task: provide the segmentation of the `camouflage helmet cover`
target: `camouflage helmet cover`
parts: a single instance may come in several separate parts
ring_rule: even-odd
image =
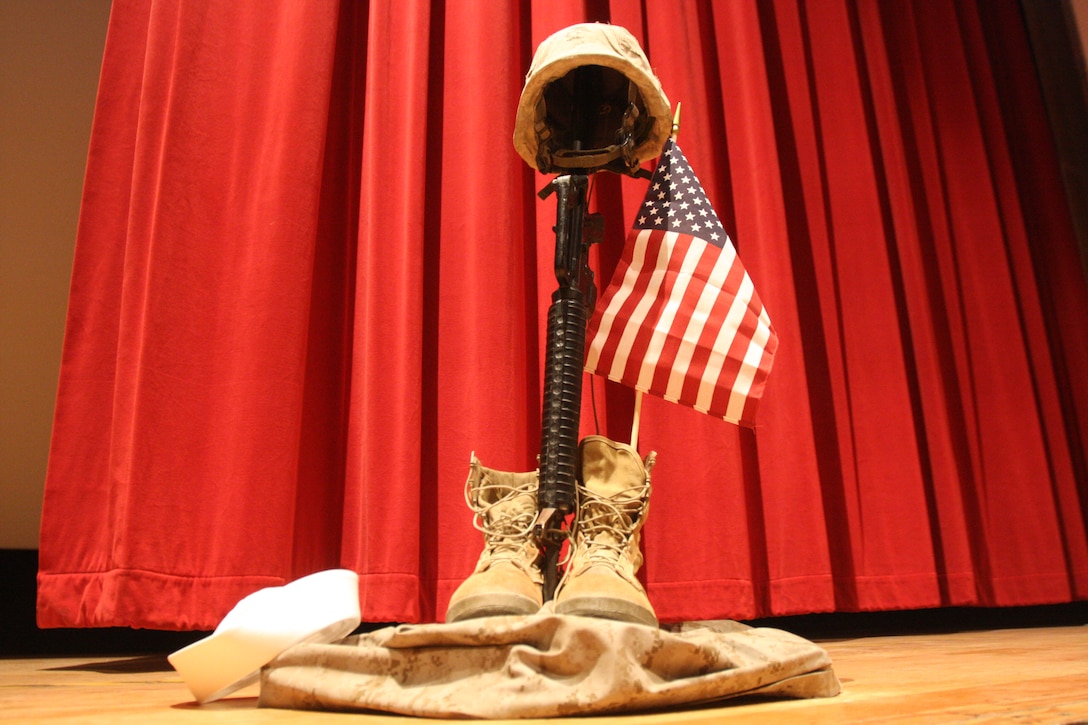
[[[585,23],[568,26],[545,39],[538,47],[526,77],[517,112],[513,142],[518,154],[532,167],[546,173],[556,169],[606,169],[633,174],[641,162],[658,156],[672,129],[670,104],[636,39],[623,27],[598,23]],[[581,113],[586,120],[575,122],[570,116]],[[592,102],[594,107],[588,110],[574,107]],[[589,95],[572,89],[590,87]]]

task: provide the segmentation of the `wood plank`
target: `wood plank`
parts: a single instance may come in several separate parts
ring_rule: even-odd
[[[855,638],[820,642],[831,655],[844,688],[842,695],[831,699],[798,701],[737,700],[727,705],[640,715],[563,719],[564,723],[592,723],[596,725],[698,725],[728,721],[739,725],[801,721],[811,723],[928,723],[985,722],[1066,723],[1088,720],[1088,626],[1075,626]],[[192,703],[184,684],[161,656],[133,658],[0,659],[0,720],[6,722],[212,723],[359,723],[424,723],[445,722],[389,715],[318,713],[256,708],[256,684],[221,702],[201,707]],[[503,721],[526,724],[544,720]]]

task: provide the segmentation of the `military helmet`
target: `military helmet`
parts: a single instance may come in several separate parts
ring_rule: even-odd
[[[572,25],[551,35],[540,44],[533,59],[518,106],[513,143],[518,153],[530,165],[543,173],[608,170],[635,175],[641,162],[658,156],[671,131],[670,104],[636,39],[623,27],[598,23]]]

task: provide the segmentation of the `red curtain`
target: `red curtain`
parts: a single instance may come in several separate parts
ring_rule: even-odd
[[[328,567],[358,571],[365,621],[435,621],[481,550],[462,492],[471,451],[495,469],[531,470],[539,445],[543,320],[552,289],[554,201],[535,197],[548,180],[523,164],[511,145],[514,111],[534,48],[554,30],[586,19],[619,23],[638,36],[673,103],[683,102],[681,144],[732,236],[780,335],[779,351],[754,432],[648,397],[642,409],[640,447],[660,454],[644,542],[648,591],[662,621],[964,605],[1026,605],[1087,599],[1088,297],[1022,20],[1015,0],[962,0],[665,2],[621,0],[200,3],[118,0],[113,9],[90,148],[42,524],[39,624],[208,630],[246,593]],[[606,238],[593,257],[599,282],[607,281],[646,182],[602,174],[595,181],[592,206],[606,217]],[[582,429],[628,440],[634,393],[587,378]]]

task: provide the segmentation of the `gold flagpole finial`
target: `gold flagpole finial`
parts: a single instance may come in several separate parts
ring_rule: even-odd
[[[671,131],[671,136],[675,139],[678,134],[680,126],[680,122],[681,102],[677,102],[677,104],[673,119]]]

